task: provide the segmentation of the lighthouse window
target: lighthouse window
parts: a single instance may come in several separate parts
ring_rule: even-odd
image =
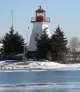
[[[39,13],[37,13],[37,16],[39,16]]]
[[[43,13],[37,13],[37,16],[43,16]]]
[[[40,13],[40,16],[43,16],[43,13]]]

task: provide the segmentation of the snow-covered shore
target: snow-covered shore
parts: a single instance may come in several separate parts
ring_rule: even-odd
[[[31,71],[37,71],[50,70],[80,70],[80,63],[76,64],[62,64],[54,62],[48,62],[50,61],[44,62],[40,61],[42,62],[35,61],[37,62],[33,61],[29,62],[28,61],[24,62],[19,62],[10,64],[5,62],[6,61],[1,61],[0,64],[0,70],[13,70],[11,71],[15,70],[19,70],[22,71],[20,70],[24,71],[22,70]]]

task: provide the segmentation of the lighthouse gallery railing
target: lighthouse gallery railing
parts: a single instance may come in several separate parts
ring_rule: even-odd
[[[31,17],[31,22],[36,22],[36,17]],[[50,17],[46,17],[45,20],[45,22],[50,22]]]

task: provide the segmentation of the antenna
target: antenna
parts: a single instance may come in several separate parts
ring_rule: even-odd
[[[13,27],[13,9],[12,11],[12,29]]]
[[[10,32],[13,33],[14,32],[13,25],[13,9],[12,12],[12,25],[10,29],[11,29]]]

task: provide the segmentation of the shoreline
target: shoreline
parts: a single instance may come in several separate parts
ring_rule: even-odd
[[[34,62],[19,62],[12,64],[7,64],[4,62],[0,63],[3,65],[0,65],[0,72],[3,71],[67,71],[70,70],[68,71],[72,70],[70,71],[75,70],[80,70],[80,63],[76,64],[62,64],[54,62],[48,62],[50,61],[46,62],[38,62],[32,61]]]

